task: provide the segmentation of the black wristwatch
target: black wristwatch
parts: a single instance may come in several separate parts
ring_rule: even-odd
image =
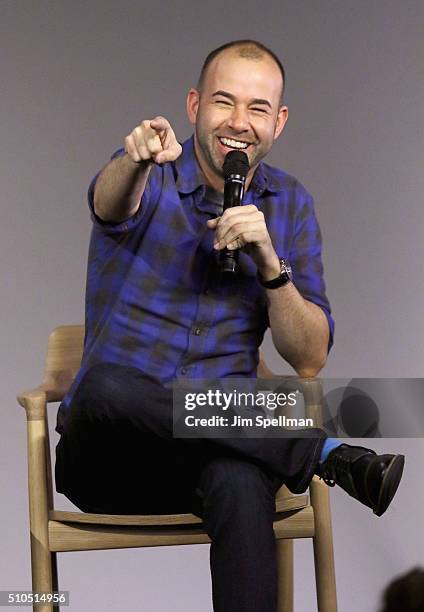
[[[287,284],[292,281],[292,272],[291,267],[287,259],[281,258],[279,259],[280,265],[280,272],[279,276],[273,279],[265,281],[258,271],[258,276],[260,284],[264,287],[270,289],[278,288]]]

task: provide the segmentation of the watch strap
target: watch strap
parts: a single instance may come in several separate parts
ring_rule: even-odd
[[[258,271],[258,276],[260,284],[264,287],[270,289],[278,288],[287,284],[292,281],[291,268],[289,262],[284,258],[280,258],[280,274],[276,278],[269,280],[265,281]]]

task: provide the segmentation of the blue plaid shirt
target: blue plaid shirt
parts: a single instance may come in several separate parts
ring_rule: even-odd
[[[206,221],[222,214],[223,195],[208,187],[195,157],[193,136],[183,143],[183,153],[175,162],[153,166],[137,213],[121,223],[104,222],[94,213],[93,196],[97,173],[90,185],[88,197],[93,225],[88,256],[84,352],[81,367],[59,409],[56,430],[61,433],[72,396],[85,371],[96,363],[105,361],[137,367],[166,386],[171,386],[174,379],[180,377],[217,379],[225,377],[255,377],[258,363],[258,348],[269,325],[265,291],[258,282],[256,265],[249,256],[240,252],[240,273],[229,283],[219,276],[218,255],[213,248],[214,231],[207,228]],[[293,272],[293,282],[304,298],[320,306],[328,319],[331,347],[334,327],[323,278],[320,230],[315,216],[312,197],[296,179],[262,162],[257,169],[242,204],[253,204],[263,211],[269,233],[278,256],[289,258]],[[120,148],[112,158],[125,153]]]

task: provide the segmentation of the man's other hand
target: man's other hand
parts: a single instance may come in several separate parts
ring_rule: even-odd
[[[229,250],[240,249],[246,253],[252,258],[262,275],[266,274],[266,279],[274,278],[279,275],[280,267],[278,256],[275,251],[267,228],[263,212],[258,210],[256,206],[247,204],[226,209],[222,216],[207,221],[207,228],[215,230],[214,245],[214,250],[223,250],[226,246]]]
[[[176,139],[174,132],[169,122],[164,117],[158,116],[151,120],[145,120],[130,133],[125,139],[125,151],[134,162],[148,161],[150,160],[160,164],[176,160],[182,152],[182,148]]]

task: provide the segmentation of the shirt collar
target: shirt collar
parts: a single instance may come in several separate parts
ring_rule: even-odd
[[[256,170],[252,180],[251,186],[258,194],[271,193],[276,193],[284,190],[287,186],[286,177],[285,173],[274,168],[265,163],[260,162]]]
[[[197,161],[194,150],[194,135],[193,135],[182,143],[182,153],[175,163],[177,174],[176,186],[179,193],[183,193],[187,194],[192,193],[198,189],[201,185],[208,185]]]
[[[175,163],[177,174],[176,186],[179,193],[183,193],[187,194],[192,193],[202,186],[207,186],[206,178],[201,170],[196,158],[194,150],[194,134],[182,143],[182,153]],[[273,193],[283,190],[285,181],[283,176],[276,175],[274,169],[270,166],[261,162],[255,172],[250,188],[261,194],[267,191]]]

